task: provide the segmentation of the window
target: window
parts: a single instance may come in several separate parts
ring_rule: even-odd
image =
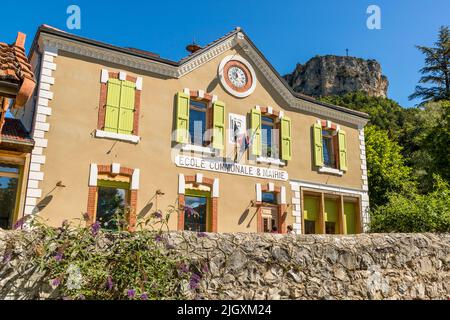
[[[323,158],[324,166],[333,168],[337,168],[336,153],[335,149],[336,143],[336,135],[333,135],[333,132],[329,130],[322,130],[323,155]]]
[[[15,213],[17,192],[19,180],[19,172],[20,170],[18,166],[5,164],[0,164],[0,228],[6,229],[10,229],[12,226]]]
[[[190,93],[178,92],[176,96],[176,122],[175,141],[182,144],[190,146],[194,145],[201,147],[202,150],[214,148],[215,149],[224,149],[225,139],[225,104],[220,100],[213,101],[213,94],[203,94],[203,98],[198,98],[197,100],[191,99]],[[211,134],[205,137],[206,130],[211,130]]]
[[[277,140],[275,136],[276,134],[275,129],[276,127],[273,118],[266,116],[261,116],[262,132],[262,156],[273,158],[278,158],[278,144]]]
[[[311,220],[305,220],[305,224],[304,226],[305,230],[305,234],[314,234],[316,233],[315,226],[316,222]]]
[[[334,222],[325,222],[325,233],[328,234],[336,234],[336,223]]]
[[[184,230],[200,232],[205,232],[207,228],[207,198],[204,196],[185,196],[184,222]]]
[[[315,166],[319,167],[319,172],[323,172],[342,175],[348,169],[347,162],[347,151],[346,132],[338,127],[339,126],[329,121],[322,121],[313,125],[313,148],[314,162]]]
[[[269,107],[256,107],[251,110],[250,115],[250,144],[251,146],[250,151],[252,155],[257,157],[257,161],[285,165],[285,162],[279,160],[292,160],[291,135],[291,120],[281,112],[271,110],[269,113]]]
[[[189,118],[189,123],[190,143],[194,145],[205,146],[209,143],[205,140],[205,135],[207,128],[207,107],[206,103],[190,99]]]
[[[118,230],[118,223],[124,219],[126,214],[126,208],[129,201],[128,197],[129,184],[122,182],[116,182],[103,180],[99,180],[98,184],[97,199],[96,221],[100,223],[101,227],[108,230]]]

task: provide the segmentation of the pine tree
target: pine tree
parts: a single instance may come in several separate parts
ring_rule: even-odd
[[[439,38],[434,47],[418,46],[417,47],[425,56],[425,66],[420,71],[423,75],[419,81],[419,83],[427,84],[431,85],[427,87],[420,86],[416,86],[414,93],[409,96],[410,100],[417,98],[422,98],[422,104],[429,101],[450,100],[450,32],[448,26],[441,26],[439,33]]]

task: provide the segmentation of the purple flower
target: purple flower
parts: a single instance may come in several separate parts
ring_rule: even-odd
[[[202,272],[206,273],[209,272],[209,268],[207,264],[206,263],[202,265]]]
[[[62,252],[58,252],[55,256],[55,258],[54,256],[55,260],[59,262],[60,261],[63,259],[63,254]]]
[[[181,265],[180,263],[179,270],[181,273],[185,273],[189,272],[189,267],[184,263],[182,263]]]
[[[143,293],[142,295],[141,293],[140,299],[143,300],[148,300],[148,296],[147,293]]]
[[[201,278],[198,274],[193,273],[191,276],[189,283],[189,288],[193,290],[199,287],[199,285]]]
[[[84,295],[82,294],[80,294],[80,296],[79,294],[77,298],[80,300],[85,300],[86,299]]]
[[[51,285],[54,287],[56,287],[60,285],[61,281],[59,278],[56,278],[51,281]]]
[[[135,297],[136,291],[133,289],[129,289],[127,292],[128,299],[129,298],[131,299]]]
[[[162,236],[158,234],[158,235],[155,236],[155,241],[160,242],[163,240]]]
[[[184,210],[188,215],[189,216],[193,215],[195,212],[193,208],[189,206],[185,205],[184,208]]]
[[[207,237],[207,234],[204,232],[198,232],[197,235],[197,237]]]
[[[26,219],[22,218],[18,220],[16,220],[18,221],[14,224],[13,229],[17,229],[22,228],[23,224],[24,225],[25,220]]]
[[[3,258],[2,263],[5,264],[9,263],[12,257],[12,256],[11,252],[8,252],[4,254]]]
[[[154,217],[160,219],[162,218],[162,214],[160,210],[156,211],[153,213],[153,215]]]
[[[111,290],[113,288],[113,284],[112,277],[109,275],[107,279],[107,281],[106,286],[108,290]]]
[[[95,223],[91,225],[91,231],[93,236],[96,236],[100,228],[100,224],[97,220]]]

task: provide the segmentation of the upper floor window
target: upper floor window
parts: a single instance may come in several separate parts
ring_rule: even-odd
[[[254,156],[272,158],[286,160],[291,160],[292,156],[291,137],[291,120],[281,112],[274,111],[269,107],[257,107],[252,109],[250,115],[251,133],[250,137],[251,145],[251,152]]]
[[[319,171],[342,174],[342,171],[347,171],[347,147],[346,134],[344,130],[340,129],[337,125],[333,124],[329,121],[322,121],[313,125],[313,152],[315,165],[320,168]]]
[[[138,132],[139,124],[138,124],[140,104],[140,93],[142,85],[142,78],[129,76],[124,72],[115,73],[102,70],[101,88],[97,129],[96,133],[96,137],[103,137],[129,141],[136,143],[139,141]]]
[[[104,130],[106,131],[125,134],[133,134],[133,128],[134,118],[133,116],[135,104],[135,83],[130,81],[115,79],[109,79],[107,86],[107,93],[105,117]]]
[[[208,115],[207,105],[205,102],[197,101],[192,99],[190,100],[189,117],[189,125],[190,143],[194,145],[206,146],[208,143],[206,135],[207,127],[207,121]]]
[[[176,142],[187,145],[197,145],[202,147],[211,146],[216,149],[223,149],[225,140],[225,105],[223,102],[213,99],[213,95],[201,92],[201,95],[195,91],[188,91],[186,88],[186,92],[178,92],[176,99],[176,117],[175,140]]]
[[[273,192],[262,192],[261,196],[262,202],[270,204],[277,204],[277,198],[275,193]]]
[[[337,161],[336,157],[337,153],[336,154],[337,136],[332,134],[334,133],[333,132],[329,130],[322,130],[323,155],[324,165],[324,166],[332,168],[337,168]]]
[[[274,118],[267,116],[261,116],[262,134],[262,156],[265,156],[275,158],[279,158],[278,149],[278,140],[275,138],[277,137],[276,126]]]

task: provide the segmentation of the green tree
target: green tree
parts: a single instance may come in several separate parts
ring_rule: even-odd
[[[437,175],[434,175],[434,186],[432,191],[427,194],[421,194],[413,193],[405,195],[393,193],[388,196],[388,202],[384,205],[378,207],[371,211],[370,232],[450,232],[450,189],[449,184]]]
[[[426,84],[430,85],[426,87],[420,86],[416,86],[414,93],[409,96],[410,100],[417,98],[421,98],[422,102],[432,101],[436,101],[444,99],[450,100],[450,32],[448,26],[442,26],[439,31],[439,35],[435,47],[417,46],[417,47],[425,56],[425,66],[420,71],[423,75],[418,83]]]
[[[412,178],[411,169],[405,165],[405,161],[401,153],[401,147],[394,141],[389,138],[387,132],[376,128],[375,126],[367,126],[365,130],[366,154],[368,175],[369,191],[369,196],[371,200],[371,206],[375,208],[388,202],[388,193],[394,193],[405,194],[415,192],[416,188],[415,182]]]

